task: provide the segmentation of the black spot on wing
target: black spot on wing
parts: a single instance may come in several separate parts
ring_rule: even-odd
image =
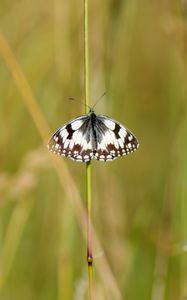
[[[121,126],[117,123],[115,123],[115,125],[114,132],[117,139],[120,138],[119,133],[119,132],[121,128]]]
[[[68,134],[67,138],[70,139],[72,138],[74,131],[72,128],[71,123],[69,124],[67,124],[66,129],[68,133]]]

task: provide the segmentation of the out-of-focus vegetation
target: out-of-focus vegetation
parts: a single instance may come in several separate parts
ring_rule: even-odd
[[[96,108],[97,113],[107,114],[123,123],[136,134],[140,142],[140,149],[133,154],[110,163],[93,162],[93,220],[96,232],[104,251],[95,250],[95,267],[100,266],[104,258],[107,262],[107,268],[97,268],[94,274],[94,283],[95,299],[154,300],[181,300],[187,298],[187,266],[186,262],[187,240],[187,126],[186,112],[187,58],[186,46],[187,36],[186,25],[187,1],[112,1],[90,1],[89,8],[91,75],[91,89],[92,103],[106,90],[107,96],[100,101]],[[21,0],[19,1],[1,0],[0,7],[0,188],[0,299],[5,300],[81,300],[86,299],[87,280],[86,251],[83,230],[79,227],[82,217],[78,208],[85,200],[85,165],[73,162],[67,159],[58,158],[55,167],[45,146],[48,136],[47,122],[53,131],[63,123],[84,112],[84,108],[79,101],[71,102],[66,99],[72,97],[83,100],[84,96],[83,55],[83,1],[40,0],[36,1]]]

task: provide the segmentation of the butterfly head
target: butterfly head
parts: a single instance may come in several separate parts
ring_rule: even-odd
[[[92,107],[91,106],[89,111],[88,116],[92,118],[96,118],[96,114]]]
[[[89,107],[89,114],[95,113],[94,112],[93,107]]]

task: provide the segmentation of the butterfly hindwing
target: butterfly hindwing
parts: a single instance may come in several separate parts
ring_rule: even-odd
[[[95,154],[96,159],[102,161],[109,161],[114,159],[120,156],[127,155],[133,152],[137,149],[139,145],[137,140],[135,136],[125,127],[116,121],[108,117],[104,116],[97,116],[96,128],[98,144],[97,145],[97,150]]]
[[[53,135],[48,144],[49,150],[59,155],[68,157],[74,160],[82,162],[90,161],[93,155],[90,137],[89,124],[89,116],[80,116],[67,123],[62,127],[57,130]]]

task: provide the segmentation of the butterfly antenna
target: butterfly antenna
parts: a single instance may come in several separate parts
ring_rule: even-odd
[[[92,108],[93,110],[94,108],[98,103],[106,94],[106,92],[104,92],[97,100]]]
[[[88,107],[91,111],[91,109],[92,108],[83,102],[79,100],[79,101],[84,107]],[[72,97],[69,97],[68,100],[76,101],[78,100]]]

